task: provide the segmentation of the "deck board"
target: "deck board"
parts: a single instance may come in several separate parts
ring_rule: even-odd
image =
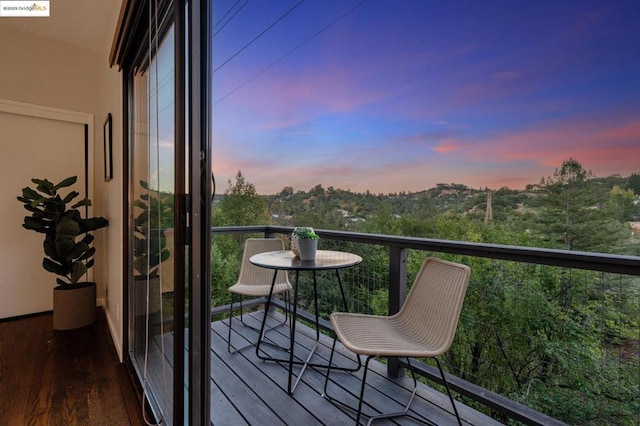
[[[211,424],[216,425],[236,425],[240,426],[249,424],[241,414],[236,407],[234,407],[221,389],[218,384],[211,380],[211,396],[212,406],[217,408],[211,412]]]
[[[284,365],[273,362],[265,362],[256,357],[254,347],[232,355],[226,352],[226,337],[227,327],[226,323],[213,323],[213,330],[224,337],[224,348],[222,356],[227,358],[232,365],[242,369],[241,373],[246,379],[247,385],[253,392],[268,393],[267,398],[272,409],[279,412],[283,420],[288,424],[325,424],[330,421],[337,425],[336,418],[344,415],[330,404],[318,414],[308,410],[316,404],[320,395],[316,388],[310,387],[305,382],[301,382],[293,396],[289,396],[286,391],[287,385],[287,370]],[[247,335],[254,338],[258,335],[246,330]],[[255,379],[255,375],[266,377],[266,380]],[[216,339],[212,344],[215,348]]]
[[[281,373],[283,369],[279,366],[274,364],[264,366],[270,374],[265,374],[255,362],[264,363],[255,359],[255,351],[249,350],[234,354],[229,354],[226,349],[222,351],[218,351],[215,355],[226,367],[244,383],[243,392],[258,395],[264,406],[277,413],[278,419],[285,424],[317,424],[317,419],[299,401],[288,398],[278,379],[285,378]],[[227,330],[226,326],[220,324],[220,328],[215,326],[212,335],[212,341],[214,348],[217,344],[226,346],[226,342],[217,332],[223,333]],[[216,370],[212,369],[215,381]],[[243,406],[247,407],[251,406],[243,402]],[[215,406],[212,411],[215,411]]]

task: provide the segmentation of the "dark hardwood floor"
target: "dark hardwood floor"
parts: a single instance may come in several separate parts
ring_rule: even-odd
[[[53,331],[52,326],[52,316],[48,314],[0,322],[0,425],[144,425],[136,391],[129,376],[125,365],[120,363],[117,357],[103,311],[99,308],[97,323],[90,326],[71,331]]]

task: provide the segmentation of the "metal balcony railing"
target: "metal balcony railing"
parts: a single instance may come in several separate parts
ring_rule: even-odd
[[[451,386],[469,406],[472,400],[479,408],[506,423],[515,420],[526,424],[577,423],[606,424],[640,424],[640,257],[383,235],[315,229],[321,238],[319,248],[354,252],[364,257],[362,264],[342,272],[350,312],[392,314],[398,311],[419,267],[426,256],[434,255],[467,264],[472,268],[472,275],[455,342],[444,358]],[[276,236],[287,239],[293,228],[268,226],[213,228],[214,244],[222,238],[228,238],[227,244],[240,244],[250,235]],[[340,295],[331,278],[319,276],[320,313],[325,320],[331,312],[343,309]],[[214,315],[225,312],[228,283],[223,278],[213,281]],[[437,369],[423,362],[417,369],[426,378],[438,383]],[[305,300],[311,300],[311,283],[301,275],[300,291],[303,308]],[[388,362],[389,375],[402,374],[404,364],[391,358]],[[331,330],[328,321],[323,321],[324,328]],[[238,271],[227,271],[234,279]]]

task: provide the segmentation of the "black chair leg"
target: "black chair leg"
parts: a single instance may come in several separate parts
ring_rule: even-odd
[[[322,396],[328,399],[332,399],[328,396],[327,391],[327,385],[329,380],[329,376],[335,350],[336,342],[337,338],[334,338],[327,369],[323,391]]]
[[[329,361],[327,367],[327,372],[325,378],[324,390],[323,391],[322,396],[326,398],[330,400],[333,399],[327,395],[327,385],[334,355],[335,351],[336,341],[337,343],[337,337],[334,337],[332,348]],[[347,367],[336,367],[335,369],[342,371],[349,372],[354,372],[358,371],[362,368],[362,364],[360,356],[361,355],[355,354],[357,361],[357,366],[349,368]]]
[[[356,421],[356,425],[360,425],[360,419],[362,412],[362,408],[364,392],[366,384],[366,378],[368,370],[369,361],[374,357],[372,356],[368,356],[365,361],[363,374],[360,393],[359,398]],[[370,424],[372,419],[367,423]]]
[[[412,376],[413,382],[413,390],[410,397],[403,410],[404,411],[391,412],[370,416],[367,426],[371,424],[375,420],[385,419],[398,417],[405,416],[413,417],[409,412],[410,407],[413,401],[417,391],[417,381],[415,373],[410,362],[410,358],[406,358]],[[364,380],[363,385],[362,390],[364,390]],[[367,359],[367,365],[369,360]],[[362,404],[362,401],[359,403]]]
[[[441,365],[438,359],[434,357],[435,360],[439,370],[446,389],[446,391],[448,395],[454,410],[458,423],[459,426],[462,426],[461,420],[454,400],[451,393],[448,383],[445,377],[445,375],[441,367]]]
[[[320,337],[319,316],[318,302],[317,287],[316,272],[314,269],[313,274],[313,283],[314,299],[315,315],[316,337],[316,341],[319,341]]]
[[[255,327],[249,324],[244,322],[243,315],[244,308],[243,305],[243,298],[241,295],[239,300],[240,306],[240,318],[239,320],[242,325],[259,333],[258,342],[252,343],[249,344],[240,348],[236,348],[231,344],[234,297],[232,292],[229,310],[228,337],[228,353],[234,354],[255,346],[260,342],[262,342],[265,338],[266,333],[276,328],[286,324],[290,317],[289,311],[290,307],[290,302],[289,293],[285,292],[285,298],[286,304],[284,320],[280,323],[269,328],[261,329]],[[265,311],[265,317],[269,314]]]
[[[375,356],[371,355],[367,357],[364,366],[364,370],[360,390],[357,409],[330,397],[327,392],[327,387],[333,356],[335,349],[336,339],[334,339],[328,367],[322,396],[333,403],[357,412],[356,417],[356,425],[360,425],[360,419],[363,415],[362,408],[364,401],[364,394],[369,363]],[[409,399],[402,411],[390,412],[370,416],[366,426],[370,425],[376,420],[392,418],[404,416],[408,416],[418,421],[423,421],[408,413],[417,391],[417,379],[409,358],[406,358],[413,380],[413,389]]]
[[[240,348],[236,348],[232,345],[231,341],[232,335],[232,328],[233,314],[234,298],[233,294],[232,292],[231,297],[229,312],[228,335],[228,352],[231,354],[235,354],[255,345],[256,344],[250,344]],[[240,323],[244,326],[254,328],[245,324],[243,318],[243,306],[242,302],[243,298],[240,295]]]
[[[324,386],[323,388],[322,397],[333,403],[354,411],[356,411],[356,409],[343,402],[337,400],[328,395],[327,388],[336,345],[337,338],[334,338],[326,373]],[[374,356],[368,356],[365,362],[364,375],[362,381],[359,402],[357,413],[356,425],[358,425],[362,407],[364,389],[366,382],[366,375],[368,368],[369,361]],[[356,354],[358,361],[358,371],[362,367],[360,356]],[[357,370],[345,370],[348,371],[357,371]]]
[[[229,353],[233,353],[231,349],[232,348],[231,341],[232,328],[233,310],[233,294],[231,294],[231,298],[229,312],[228,334],[228,351]]]
[[[284,304],[283,313],[285,318],[283,322],[280,324],[284,324],[287,322],[288,316],[287,312],[288,308],[287,299],[287,292],[285,292],[284,295]]]

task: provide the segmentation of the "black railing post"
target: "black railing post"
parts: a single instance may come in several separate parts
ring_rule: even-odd
[[[389,251],[389,291],[388,314],[392,315],[398,312],[405,300],[407,287],[407,261],[408,249],[395,246],[390,246]],[[389,358],[387,368],[388,374],[393,377],[400,377],[403,373],[398,358]]]

